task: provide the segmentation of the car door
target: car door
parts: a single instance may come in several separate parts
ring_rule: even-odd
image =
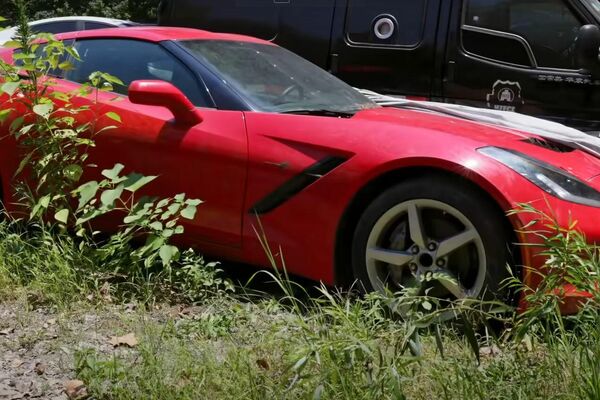
[[[213,108],[209,98],[204,95],[202,82],[195,73],[159,44],[136,40],[118,39],[90,39],[77,41],[76,46],[82,62],[74,62],[74,69],[65,72],[62,90],[69,90],[86,81],[91,73],[98,70],[120,78],[126,86],[114,88],[114,92],[98,92],[98,103],[92,107],[99,118],[97,128],[116,123],[102,115],[111,112],[118,114],[121,122],[116,124],[116,128],[104,131],[95,137],[96,146],[91,152],[90,162],[98,165],[87,178],[97,178],[101,170],[119,163],[125,165],[125,171],[159,176],[142,194],[163,197],[184,193],[189,197],[203,200],[195,219],[185,224],[187,238],[196,241],[232,246],[241,245],[241,215],[246,183],[247,145],[246,131],[242,113],[237,111],[220,111]],[[194,104],[201,107],[203,121],[195,126],[184,126],[174,123],[172,114],[165,108],[132,104],[125,95],[129,82],[140,79],[157,79],[170,82],[181,89]]]
[[[333,58],[331,69],[338,77],[354,86],[389,93],[429,97],[431,92],[435,52],[436,35],[440,5],[440,0],[383,1],[363,0],[337,0],[332,41],[332,50]]]
[[[600,119],[600,100],[597,89],[598,82],[594,82],[590,76],[580,72],[575,57],[575,42],[580,27],[590,22],[584,10],[577,8],[575,3],[568,0],[456,0],[454,4],[448,46],[443,93],[447,101],[501,110],[516,111],[546,118],[578,127],[594,128]]]

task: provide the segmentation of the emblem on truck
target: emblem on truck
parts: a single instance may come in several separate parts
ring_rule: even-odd
[[[496,110],[509,111],[516,111],[518,107],[525,103],[524,102],[521,93],[521,87],[519,82],[497,80],[492,87],[492,92],[486,95],[487,104],[488,108],[492,108]]]

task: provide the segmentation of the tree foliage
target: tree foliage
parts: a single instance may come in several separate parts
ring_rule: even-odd
[[[29,20],[35,20],[53,17],[79,15],[93,16],[124,19],[146,23],[152,23],[156,22],[157,15],[156,14],[159,0],[43,0],[28,0],[27,7],[29,11]],[[17,20],[15,11],[14,0],[0,0],[0,10],[3,10],[3,16],[7,18],[13,25]]]

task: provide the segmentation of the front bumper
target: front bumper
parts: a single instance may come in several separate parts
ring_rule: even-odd
[[[560,233],[565,234],[572,229],[580,232],[584,235],[586,242],[592,245],[600,244],[600,208],[589,207],[568,202],[549,196],[531,204],[537,212],[526,211],[516,213],[513,217],[517,226],[521,227],[518,231],[523,268],[523,282],[526,288],[537,289],[547,269],[548,256],[543,253],[547,250],[542,236],[551,237]],[[580,309],[582,304],[594,296],[594,294],[580,289],[574,284],[565,282],[562,287],[556,288],[554,293],[561,298],[560,309],[563,314],[574,314]],[[529,306],[526,301],[527,291],[524,291],[518,309],[523,310]],[[590,281],[597,279],[596,275],[590,274]]]

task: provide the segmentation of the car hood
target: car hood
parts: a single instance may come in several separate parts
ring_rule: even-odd
[[[506,128],[520,132],[530,136],[532,135],[586,151],[600,158],[600,138],[566,126],[561,124],[539,118],[513,112],[485,109],[453,104],[422,101],[416,101],[390,96],[383,95],[367,90],[358,90],[376,103],[385,107],[391,107],[435,113],[493,126],[499,128]]]
[[[555,123],[515,113],[493,111],[455,105],[405,100],[402,104],[391,107],[381,107],[358,112],[353,119],[362,121],[369,120],[376,124],[392,125],[416,128],[421,132],[433,132],[437,135],[442,134],[463,138],[463,144],[470,142],[474,149],[489,146],[494,146],[517,151],[566,171],[583,180],[590,181],[594,180],[594,185],[600,189],[600,179],[592,179],[600,175],[600,139],[577,130]],[[432,140],[429,136],[426,140]]]

